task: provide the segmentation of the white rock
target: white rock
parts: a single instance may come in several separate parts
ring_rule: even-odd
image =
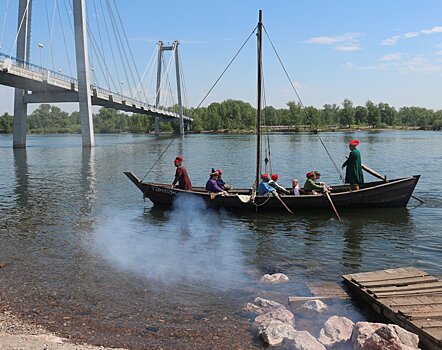
[[[289,279],[285,274],[279,273],[278,273],[270,275],[271,274],[265,274],[265,275],[261,277],[260,281],[261,283],[272,284],[285,283],[289,281]]]
[[[268,308],[275,308],[284,307],[283,305],[274,301],[273,301],[259,297],[256,297],[254,300],[254,304],[261,307]]]
[[[277,320],[273,320],[269,322],[265,322],[261,323],[258,329],[259,330],[259,334],[265,342],[272,346],[280,345],[285,338],[292,339],[295,335],[297,333],[293,326],[287,323],[282,322]]]
[[[287,323],[293,326],[295,325],[295,318],[293,314],[288,310],[284,308],[277,308],[258,316],[255,319],[255,323],[260,324],[264,322],[269,322],[273,320],[276,321],[280,321],[284,323]]]
[[[322,343],[325,347],[330,348],[335,345],[340,344],[347,342],[350,338],[352,334],[354,323],[349,319],[345,317],[332,316],[324,323],[324,327],[321,329],[318,341]]]
[[[310,300],[304,303],[300,308],[301,309],[310,311],[314,311],[320,313],[321,313],[327,310],[328,308],[328,306],[320,300],[318,299],[314,299],[316,300]]]
[[[418,336],[396,325],[389,325],[380,323],[358,322],[354,327],[351,339],[355,350],[377,350],[388,349],[407,350],[418,349],[418,344],[419,340]]]
[[[317,341],[315,337],[306,331],[298,331],[293,338],[285,343],[285,348],[293,350],[326,350],[323,344]]]

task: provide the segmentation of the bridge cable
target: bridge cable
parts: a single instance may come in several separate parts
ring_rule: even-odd
[[[9,57],[12,57],[13,51],[16,46],[18,39],[19,34],[21,30],[24,20],[28,12],[30,0],[27,0],[26,6],[24,11],[23,14],[22,18],[21,18],[19,27],[16,34],[14,42],[11,49],[11,53],[10,53]]]
[[[68,49],[65,35],[62,21],[61,16],[60,9],[58,3],[57,4],[57,10],[60,23],[61,30],[65,48],[67,58],[68,62],[69,70],[71,76],[73,75],[72,70],[71,64],[69,56],[70,56],[69,53]]]
[[[53,34],[54,30],[55,14],[57,2],[57,0],[54,0],[54,8],[53,10],[51,28],[49,34],[49,43],[48,58],[48,62],[50,57],[52,61],[52,67],[55,72],[55,64],[53,50]]]
[[[155,56],[157,56],[157,49],[156,47],[146,66],[144,70],[139,83],[137,86],[137,90],[142,89],[143,94],[145,99],[145,101],[148,105],[148,98],[146,94],[146,90],[148,89],[144,89],[143,82],[147,73],[147,77],[149,76],[150,68]]]
[[[104,52],[103,42],[102,39],[100,23],[97,9],[96,5],[96,1],[92,1],[93,3],[95,15],[97,20],[97,24],[99,40],[100,45],[101,49],[101,52]],[[109,72],[107,69],[104,73],[103,71],[104,78],[107,85],[107,87],[110,91],[109,76]]]
[[[116,25],[115,17],[114,17],[111,3],[107,0],[106,1],[107,7],[109,15],[111,25],[113,32],[115,40],[116,38],[117,45],[116,45],[118,50],[121,62],[123,67],[123,71],[125,76],[126,82],[129,88],[130,82],[130,81],[126,67],[129,64],[125,64],[125,59],[126,58],[127,61],[127,56],[125,57],[124,50],[120,34]],[[125,83],[122,81],[120,81],[121,95],[123,98],[123,92],[124,88],[122,83]]]
[[[134,70],[137,76],[138,81],[141,82],[141,78],[137,68],[136,64],[131,47],[130,48],[129,42],[124,25],[123,24],[117,5],[115,0],[113,0],[116,11],[121,27],[123,31],[123,34],[126,40],[126,44],[128,48],[129,53],[132,60],[132,63],[134,67]],[[138,92],[138,89],[137,91],[138,95],[141,100],[141,96]],[[135,80],[134,78],[134,82],[136,82]]]
[[[285,67],[272,41],[264,25],[263,24],[264,31],[282,67],[295,93],[298,98],[301,107],[305,108],[297,91],[292,81],[289,76]],[[342,174],[331,155],[323,141],[318,132],[316,134],[330,159],[334,166],[339,176],[343,183],[345,183],[345,181]],[[317,129],[317,128],[314,122],[310,116],[310,124]]]
[[[255,26],[255,27],[237,52],[226,67],[218,78],[215,82],[201,101],[195,109],[195,110],[198,109],[205,100],[209,95],[213,89],[217,84],[227,70],[231,65],[236,58],[242,50],[251,37],[255,32],[258,26]]]
[[[0,38],[0,49],[2,48],[3,44],[4,33],[5,33],[6,22],[9,6],[9,1],[11,0],[7,0],[6,6],[5,9],[5,13],[3,21],[2,30]]]
[[[100,0],[100,5],[103,18],[105,25],[106,33],[110,49],[113,63],[114,64],[115,72],[117,76],[118,82],[122,81],[121,80],[119,74],[119,70],[118,70],[115,57],[114,52],[110,38],[109,30],[108,27],[105,14],[104,9],[102,2],[102,0]],[[114,84],[114,89],[115,87],[118,92],[119,88]]]
[[[188,95],[187,92],[187,88],[185,83],[183,65],[181,59],[181,55],[179,55],[179,59],[180,71],[181,82],[183,93],[184,98],[185,102],[186,109],[188,109],[189,105]]]

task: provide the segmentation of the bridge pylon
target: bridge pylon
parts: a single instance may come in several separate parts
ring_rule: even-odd
[[[18,20],[17,31],[17,36],[16,57],[22,62],[17,62],[18,66],[23,66],[23,62],[29,61],[30,53],[31,16],[32,10],[32,0],[19,0]],[[14,96],[14,107],[13,130],[13,148],[26,148],[27,112],[27,104],[24,99],[27,92],[27,90],[16,88]]]
[[[157,46],[158,44],[157,70],[156,99],[155,105],[158,109],[160,103],[161,85],[161,80],[163,52],[166,51],[174,51],[175,59],[176,74],[178,106],[179,110],[178,110],[180,126],[180,134],[182,135],[186,132],[190,125],[185,125],[183,114],[182,98],[181,89],[179,50],[178,49],[180,43],[176,40],[170,45],[164,45],[164,41],[158,41]],[[160,117],[155,117],[155,134],[159,136],[160,128]]]

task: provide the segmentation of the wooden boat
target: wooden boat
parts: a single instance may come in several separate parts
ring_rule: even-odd
[[[262,14],[260,10],[257,28],[258,61],[257,68],[257,88],[258,92],[256,127],[257,140],[256,151],[256,175],[254,184],[251,189],[240,189],[231,191],[226,195],[216,195],[207,192],[205,188],[194,188],[191,192],[172,187],[170,184],[165,184],[141,181],[138,177],[131,172],[125,172],[126,176],[140,189],[144,197],[149,199],[156,205],[171,206],[177,197],[185,196],[203,199],[210,207],[221,208],[232,211],[286,211],[291,212],[295,210],[326,208],[332,207],[338,219],[340,218],[336,208],[382,208],[405,207],[409,200],[419,179],[420,175],[387,181],[385,178],[371,170],[371,174],[383,180],[360,185],[360,190],[351,191],[348,185],[335,185],[332,192],[321,195],[305,195],[299,196],[291,195],[259,196],[256,191],[260,180],[262,166],[261,155],[261,136],[262,62]],[[364,166],[364,171],[368,168]]]
[[[126,176],[140,189],[144,197],[149,199],[156,205],[171,206],[177,196],[190,196],[203,199],[212,208],[223,208],[230,211],[245,211],[250,210],[257,211],[281,211],[285,210],[278,198],[257,195],[252,202],[252,189],[240,189],[229,192],[226,196],[219,195],[213,198],[204,188],[193,188],[193,192],[172,188],[170,184],[164,184],[148,182],[143,182],[131,172],[125,172]],[[336,208],[382,208],[405,207],[408,202],[419,179],[420,175],[410,177],[391,180],[387,182],[379,181],[362,184],[359,191],[350,191],[347,185],[332,186],[333,190],[330,196]],[[326,196],[322,195],[303,195],[299,196],[289,195],[281,195],[280,198],[291,210],[329,208],[330,204]]]

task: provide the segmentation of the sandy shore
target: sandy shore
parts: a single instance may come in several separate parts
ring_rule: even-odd
[[[108,349],[112,349],[99,346],[95,346],[84,344],[75,344],[66,339],[58,337],[38,326],[27,324],[18,319],[8,311],[0,312],[0,350],[63,350]]]

